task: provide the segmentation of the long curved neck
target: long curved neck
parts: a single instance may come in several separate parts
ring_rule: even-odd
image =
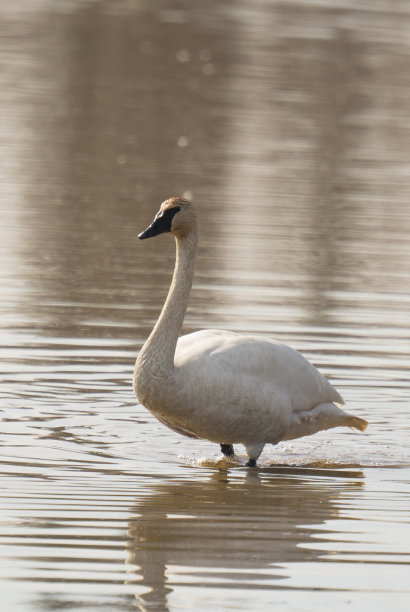
[[[197,231],[192,231],[182,237],[176,238],[176,259],[174,273],[168,295],[158,320],[152,332],[140,352],[137,363],[147,363],[157,371],[169,373],[174,369],[174,356],[177,342],[182,326],[188,303],[193,280],[197,243]]]

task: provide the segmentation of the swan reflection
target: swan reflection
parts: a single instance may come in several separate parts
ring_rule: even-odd
[[[135,503],[129,523],[127,546],[130,581],[144,587],[144,594],[140,587],[136,596],[139,610],[169,610],[168,597],[178,587],[205,587],[247,589],[276,588],[284,578],[282,564],[317,560],[321,552],[302,546],[312,539],[324,522],[338,516],[337,501],[341,491],[347,488],[362,486],[360,471],[320,470],[315,474],[325,474],[332,479],[312,477],[312,470],[267,469],[243,475],[242,471],[217,471],[207,480],[196,481],[175,479],[167,484],[150,487],[151,494]]]

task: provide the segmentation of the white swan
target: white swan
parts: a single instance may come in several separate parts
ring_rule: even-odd
[[[171,286],[166,301],[156,325],[140,352],[134,369],[134,390],[138,399],[161,422],[181,434],[218,443],[224,455],[233,455],[233,443],[244,444],[249,460],[247,466],[254,466],[265,445],[316,433],[321,430],[343,425],[365,431],[367,421],[344,412],[337,404],[343,404],[343,399],[323,375],[297,351],[274,340],[216,330],[201,330],[178,338],[186,311],[192,283],[197,244],[197,228],[195,212],[190,202],[183,198],[175,197],[164,202],[151,225],[138,236],[142,240],[165,232],[173,234],[176,240],[176,263]]]

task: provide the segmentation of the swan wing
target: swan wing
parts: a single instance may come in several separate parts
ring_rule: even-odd
[[[270,385],[278,392],[287,396],[294,412],[310,410],[321,403],[328,402],[344,403],[342,398],[325,377],[302,355],[292,348],[277,341],[256,336],[249,336],[221,330],[204,330],[179,337],[175,357],[175,367],[189,370],[191,375],[198,372],[207,373],[208,382],[219,385],[222,378],[231,383],[240,376],[252,377],[256,384]]]

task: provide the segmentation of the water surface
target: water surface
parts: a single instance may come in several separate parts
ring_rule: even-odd
[[[335,2],[250,0],[195,2],[4,0],[0,10],[1,187],[0,194],[1,387],[0,568],[3,608],[23,612],[46,610],[272,610],[408,609],[410,466],[409,417],[410,359],[410,84],[406,78],[410,57],[410,7],[406,1]],[[137,234],[148,225],[162,200],[177,193],[192,196],[200,220],[200,241],[196,275],[184,331],[215,327],[278,338],[302,351],[341,391],[350,411],[371,423],[366,434],[340,429],[266,448],[255,471],[222,459],[215,444],[181,438],[157,422],[132,396],[132,363],[156,319],[167,292],[174,261],[173,241],[164,236],[138,244]]]

